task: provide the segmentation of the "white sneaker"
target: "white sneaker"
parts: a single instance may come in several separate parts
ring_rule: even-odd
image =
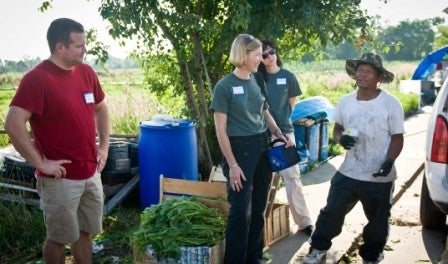
[[[320,250],[312,248],[311,248],[309,253],[305,256],[303,264],[314,264],[318,263],[325,258],[327,251],[325,250]]]

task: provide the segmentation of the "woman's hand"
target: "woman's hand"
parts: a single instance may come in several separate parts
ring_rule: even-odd
[[[285,147],[287,148],[293,146],[293,143],[287,135],[288,134],[282,133],[279,138],[280,139],[284,141],[285,143]]]
[[[243,187],[242,180],[246,181],[246,179],[242,170],[238,164],[235,165],[230,167],[229,168],[229,177],[230,185],[233,191],[235,191],[239,192]]]

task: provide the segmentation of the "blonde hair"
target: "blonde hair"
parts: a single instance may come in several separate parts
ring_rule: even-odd
[[[239,34],[234,40],[231,46],[230,54],[229,59],[232,64],[236,67],[240,68],[244,66],[245,64],[245,55],[246,55],[250,52],[260,48],[262,45],[261,41],[249,34]]]

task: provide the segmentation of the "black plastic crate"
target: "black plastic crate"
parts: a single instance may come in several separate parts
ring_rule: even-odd
[[[6,155],[4,158],[3,167],[1,173],[4,177],[13,180],[28,182],[31,182],[34,177],[35,168],[25,160],[21,157],[13,155]]]
[[[127,171],[131,168],[129,156],[128,144],[125,142],[114,142],[109,144],[108,158],[105,166],[104,171],[118,172]]]
[[[105,166],[104,169],[104,170],[109,171],[114,171],[118,172],[125,171],[129,171],[131,167],[130,166],[130,159],[128,158],[124,158],[126,159],[112,159],[107,161]]]
[[[125,142],[112,142],[109,144],[108,157],[110,159],[122,159],[129,158],[128,151],[128,144]]]
[[[128,142],[128,154],[130,161],[131,165],[130,163],[131,168],[135,168],[139,166],[138,163],[138,145],[139,144],[135,143]]]
[[[133,175],[130,172],[130,170],[124,171],[118,171],[120,172],[114,171],[104,171],[104,169],[101,173],[101,177],[103,185],[113,185],[117,184],[124,183],[130,180],[130,179]]]

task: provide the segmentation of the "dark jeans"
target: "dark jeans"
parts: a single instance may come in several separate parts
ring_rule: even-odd
[[[230,137],[230,141],[233,153],[247,180],[243,182],[243,189],[238,192],[232,190],[229,184],[229,169],[228,164],[224,161],[223,168],[223,172],[228,181],[227,187],[228,193],[228,201],[230,205],[226,231],[225,263],[232,264],[245,263],[249,264],[262,263],[264,216],[272,174],[268,162],[267,151],[269,139],[266,133],[245,137]]]
[[[362,204],[364,212],[369,222],[364,227],[362,236],[364,241],[359,250],[361,257],[365,260],[372,261],[376,260],[386,244],[389,231],[389,223],[390,211],[392,204],[392,198],[394,186],[393,182],[380,183],[360,181],[347,177],[337,171],[331,181],[331,185],[327,199],[327,204],[321,210],[316,223],[316,228],[311,238],[311,247],[321,250],[328,250],[332,244],[331,240],[341,233],[346,214],[351,211],[359,200]]]

